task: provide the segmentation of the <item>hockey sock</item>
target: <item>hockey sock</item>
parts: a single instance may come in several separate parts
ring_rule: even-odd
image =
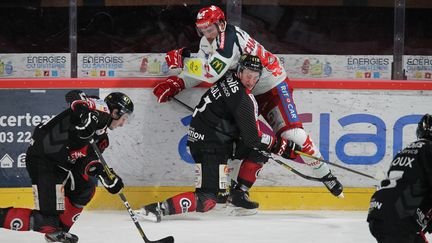
[[[165,211],[165,215],[178,214],[180,214],[188,212],[194,212],[196,209],[197,205],[197,201],[194,192],[186,192],[177,195],[173,197],[166,200],[166,203],[168,207],[168,211],[169,212]]]
[[[21,208],[15,208],[11,207],[9,208],[4,208],[0,209],[0,223],[2,223],[0,226],[3,228],[18,231],[29,231],[30,229],[30,219],[32,210],[31,209]]]
[[[70,201],[68,197],[65,197],[65,210],[60,216],[60,223],[63,230],[63,231],[68,232],[72,226],[76,221],[80,214],[83,210],[83,207],[77,207],[73,204]]]
[[[51,215],[47,215],[41,214],[41,212],[37,210],[33,210],[32,213],[31,217],[33,218],[33,223],[31,226],[33,231],[35,231],[43,233],[51,233],[57,231],[59,231],[59,215],[55,215],[55,214]]]
[[[295,128],[285,131],[280,135],[285,138],[291,140],[302,147],[302,152],[313,156],[317,158],[321,158],[321,154],[319,150],[305,130],[301,128]],[[330,171],[327,164],[315,159],[304,156],[301,156],[301,159],[309,166],[313,169],[313,172],[316,177],[321,178],[328,174]]]
[[[196,211],[199,212],[206,212],[214,208],[216,204],[217,198],[217,193],[207,192],[200,191],[200,189],[196,189],[198,190],[195,193],[195,194],[197,198],[197,204]]]
[[[254,184],[259,173],[263,165],[261,163],[257,163],[246,159],[241,164],[237,180],[239,186],[243,191],[247,191]]]

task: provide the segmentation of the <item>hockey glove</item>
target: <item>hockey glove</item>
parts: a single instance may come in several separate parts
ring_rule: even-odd
[[[174,96],[184,89],[185,89],[185,85],[184,80],[176,76],[170,76],[164,81],[156,85],[153,91],[154,95],[158,98],[158,102],[161,103],[166,102],[170,98]]]
[[[107,190],[109,192],[112,194],[116,194],[120,192],[123,189],[124,185],[122,179],[116,174],[112,168],[109,168],[109,172],[107,174],[104,169],[103,173],[98,176],[100,181]]]
[[[297,151],[301,151],[301,146],[297,145],[297,144],[290,140],[287,140],[281,137],[279,137],[276,142],[273,146],[271,150],[271,152],[284,158],[293,160],[297,158],[298,155],[294,152]]]
[[[97,160],[96,160],[89,162],[85,169],[85,174],[89,176],[96,176],[104,187],[112,194],[117,194],[124,186],[124,185],[121,178],[114,172],[112,168],[109,168],[109,170],[107,173],[101,162]]]
[[[428,232],[430,232],[431,228],[432,227],[428,224],[431,222],[432,213],[432,210],[427,210],[429,211],[425,212],[420,208],[417,208],[415,213],[413,216],[415,221],[420,229],[419,231]]]
[[[168,66],[170,69],[179,68],[183,68],[183,58],[186,57],[190,57],[190,50],[184,47],[183,48],[172,50],[168,52],[167,53],[165,57],[166,62]]]

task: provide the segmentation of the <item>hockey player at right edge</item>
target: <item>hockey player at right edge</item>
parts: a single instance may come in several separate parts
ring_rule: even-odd
[[[431,226],[427,227],[431,223],[432,211],[432,121],[432,116],[426,113],[420,121],[417,128],[417,134],[418,140],[412,143],[398,153],[392,161],[387,174],[388,178],[382,181],[380,187],[371,198],[369,212],[367,219],[371,233],[376,239],[378,243],[423,243],[428,241],[424,237],[423,232],[430,231]]]
[[[262,66],[258,57],[249,55],[243,55],[240,60],[239,68],[236,74],[230,72],[217,82],[204,94],[194,111],[188,134],[188,144],[192,156],[196,163],[196,188],[194,192],[186,192],[179,194],[164,201],[146,205],[139,211],[139,215],[150,220],[161,221],[161,216],[193,212],[206,212],[212,209],[216,204],[218,192],[225,191],[226,177],[224,169],[229,158],[233,158],[233,146],[235,143],[235,159],[243,159],[237,179],[237,184],[231,186],[230,194],[227,199],[228,205],[234,207],[233,214],[249,215],[257,213],[258,203],[249,200],[247,191],[252,187],[261,168],[268,160],[268,155],[262,153],[271,152],[286,158],[293,158],[293,149],[300,149],[299,145],[281,138],[277,139],[260,131],[258,124],[258,108],[254,97],[251,93],[262,72]],[[234,212],[241,209],[240,213]]]

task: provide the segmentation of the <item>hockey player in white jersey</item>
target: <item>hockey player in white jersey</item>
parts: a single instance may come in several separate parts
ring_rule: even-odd
[[[202,9],[197,13],[196,25],[198,30],[202,35],[198,52],[196,57],[191,57],[190,51],[185,47],[167,52],[166,59],[169,68],[183,68],[182,72],[177,76],[170,76],[164,81],[155,86],[153,92],[160,103],[167,101],[184,89],[194,87],[202,81],[212,83],[218,80],[229,70],[235,69],[242,54],[251,54],[259,57],[264,67],[262,75],[253,92],[259,105],[259,112],[271,126],[275,134],[302,146],[302,152],[320,158],[321,154],[318,148],[304,129],[296,108],[292,94],[293,90],[289,85],[289,79],[278,57],[265,49],[261,44],[240,28],[227,23],[223,11],[218,7],[213,5]],[[323,183],[334,196],[343,197],[343,186],[331,172],[326,164],[314,159],[303,157],[304,162],[311,167],[315,176],[325,179]]]

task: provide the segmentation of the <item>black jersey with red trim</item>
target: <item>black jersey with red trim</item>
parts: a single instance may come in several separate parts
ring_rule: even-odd
[[[79,116],[83,114],[78,114],[77,109],[68,108],[47,122],[39,124],[35,129],[33,133],[31,142],[27,152],[27,157],[35,156],[41,158],[46,158],[47,162],[52,164],[59,165],[66,169],[72,168],[75,162],[69,159],[70,152],[88,146],[91,139],[98,141],[103,138],[105,141],[104,143],[108,144],[108,138],[106,134],[106,130],[108,125],[111,120],[110,116],[110,112],[107,105],[103,100],[99,99],[88,98],[88,101],[92,103],[92,114],[97,115],[97,122],[94,133],[91,137],[84,138],[80,135],[80,131],[76,128],[83,125],[79,123],[83,120]]]
[[[273,143],[273,137],[264,133],[259,130],[258,119],[258,109],[256,101],[254,97],[249,90],[245,88],[237,76],[233,72],[228,72],[225,76],[204,93],[199,103],[195,108],[189,129],[188,136],[188,145],[217,148],[230,148],[235,140],[242,139],[243,143],[248,147],[266,151]]]
[[[416,220],[421,214],[425,214],[432,209],[432,141],[421,139],[410,144],[396,155],[391,163],[390,167],[387,174],[387,179],[381,181],[381,185],[371,198],[368,219],[370,221],[375,219],[384,220],[388,222],[407,222],[414,227],[418,227]]]

